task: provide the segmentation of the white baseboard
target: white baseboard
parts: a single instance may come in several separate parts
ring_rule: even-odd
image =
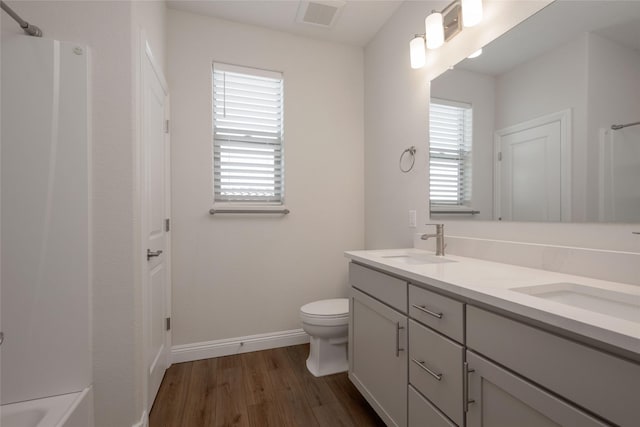
[[[287,346],[309,343],[309,336],[301,329],[292,330],[218,340],[189,344],[173,346],[171,350],[171,363],[178,363],[223,356],[269,349]]]
[[[140,421],[133,425],[132,427],[148,427],[149,424],[148,423],[149,419],[146,410],[144,410],[141,417]]]

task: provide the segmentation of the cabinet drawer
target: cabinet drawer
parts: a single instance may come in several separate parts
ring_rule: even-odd
[[[403,313],[407,313],[407,282],[362,266],[350,262],[349,267],[349,279],[351,286],[355,287]]]
[[[413,285],[409,285],[409,312],[411,317],[449,337],[461,343],[463,342],[463,328],[464,324],[463,315],[464,307],[463,303]]]
[[[436,408],[427,400],[422,396],[411,386],[409,386],[408,399],[409,420],[407,425],[410,427],[422,427],[426,426],[433,427],[455,427],[457,426],[450,421]]]
[[[409,324],[409,382],[445,414],[459,425],[463,425],[462,386],[463,347],[458,344],[421,325],[410,319]]]
[[[636,426],[638,421],[638,406],[640,402],[640,365],[616,357],[600,351],[493,313],[467,305],[467,346],[472,349],[586,409],[616,424],[623,426]]]

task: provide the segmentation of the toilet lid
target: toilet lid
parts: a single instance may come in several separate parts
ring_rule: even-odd
[[[349,311],[349,302],[348,298],[339,298],[337,299],[330,299],[317,301],[309,303],[301,307],[300,311],[306,315],[317,316],[325,316],[329,317],[344,316],[348,315]]]

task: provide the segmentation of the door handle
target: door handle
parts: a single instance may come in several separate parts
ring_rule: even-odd
[[[395,353],[396,357],[400,357],[399,356],[400,351],[404,351],[404,348],[400,348],[400,330],[404,329],[404,326],[400,326],[400,322],[396,322],[396,346]]]
[[[463,365],[463,412],[468,412],[469,404],[475,403],[475,399],[469,399],[469,374],[476,371],[470,368],[468,362],[464,362]]]
[[[147,249],[147,260],[150,260],[151,258],[160,256],[163,252],[162,250],[152,251],[149,249]]]

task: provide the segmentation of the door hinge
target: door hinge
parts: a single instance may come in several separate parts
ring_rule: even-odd
[[[502,152],[498,152],[498,161],[502,161]]]
[[[170,219],[168,218],[166,219],[165,220],[165,232],[169,232],[170,230]]]
[[[171,319],[172,318],[169,317],[165,318],[165,327],[166,331],[170,331],[171,329]]]
[[[168,134],[169,132],[170,127],[169,125],[169,121],[167,118],[164,123],[164,132]]]

